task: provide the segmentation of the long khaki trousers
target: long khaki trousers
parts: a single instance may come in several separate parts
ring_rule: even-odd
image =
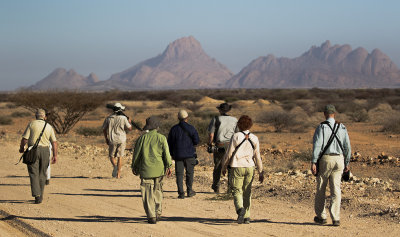
[[[336,221],[340,220],[341,193],[341,179],[344,167],[344,159],[343,155],[333,156],[325,155],[320,158],[319,164],[319,173],[317,177],[317,189],[315,197],[315,212],[318,218],[326,219],[327,217],[325,209],[326,199],[326,188],[329,181],[329,183],[331,198],[330,212],[332,220]]]
[[[156,218],[157,216],[161,216],[162,212],[162,198],[163,200],[162,182],[163,176],[160,177],[147,179],[143,178],[141,180],[141,192],[143,204],[147,217],[148,218]]]
[[[46,179],[46,171],[49,165],[49,160],[50,154],[49,147],[39,146],[38,146],[36,154],[35,153],[36,158],[36,162],[30,165],[27,165],[27,167],[30,179],[31,188],[31,192],[33,197],[43,195]]]
[[[232,194],[234,198],[234,204],[237,213],[240,208],[244,208],[246,210],[244,218],[250,218],[251,198],[251,189],[254,176],[254,167],[231,167],[231,173],[229,176],[229,181]]]

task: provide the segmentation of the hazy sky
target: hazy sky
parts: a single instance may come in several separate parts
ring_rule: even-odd
[[[73,69],[85,77],[91,72],[97,74],[100,80],[106,80],[113,74],[129,68],[144,60],[162,53],[169,43],[179,38],[192,35],[200,42],[206,53],[236,73],[257,57],[272,54],[278,57],[297,57],[314,45],[320,46],[325,40],[330,40],[332,44],[350,44],[352,48],[363,47],[370,52],[375,48],[379,48],[385,53],[400,67],[400,0],[337,0],[333,1],[321,0],[242,0],[145,0],[0,0],[0,90],[12,90],[22,86],[28,86],[42,79],[56,68]]]

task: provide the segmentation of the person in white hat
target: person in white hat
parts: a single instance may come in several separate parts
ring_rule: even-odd
[[[183,180],[184,170],[186,170],[186,177],[187,197],[192,197],[196,195],[196,192],[192,188],[194,173],[194,167],[197,163],[196,154],[196,150],[195,146],[199,143],[199,136],[197,130],[193,126],[188,123],[188,114],[186,110],[180,110],[178,113],[178,117],[179,123],[173,126],[170,130],[168,137],[168,144],[170,149],[170,153],[172,157],[175,161],[176,181],[178,189],[178,198],[184,199],[185,195],[183,187]]]
[[[106,143],[109,147],[109,157],[113,167],[112,177],[121,178],[122,157],[125,155],[126,139],[126,130],[132,130],[131,120],[126,117],[123,113],[126,107],[119,103],[115,103],[113,109],[113,113],[104,120],[103,126],[103,131]]]

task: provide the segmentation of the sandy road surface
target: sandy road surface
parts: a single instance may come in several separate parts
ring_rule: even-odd
[[[16,159],[18,146],[14,144],[8,143],[2,145],[0,156],[2,163],[0,171],[0,209],[11,215],[1,218],[0,227],[0,236],[20,236],[25,234],[11,227],[12,221],[19,220],[51,236],[379,236],[400,236],[400,224],[372,219],[352,217],[351,213],[342,211],[342,227],[324,226],[319,226],[312,223],[313,215],[313,200],[309,200],[308,205],[280,201],[272,198],[265,198],[253,200],[252,215],[253,222],[249,225],[239,225],[234,222],[236,217],[232,201],[215,200],[215,194],[210,193],[210,187],[195,183],[195,189],[198,193],[195,197],[182,200],[177,199],[175,180],[171,178],[165,180],[164,187],[165,192],[163,212],[164,220],[154,225],[147,224],[141,201],[139,187],[139,178],[132,175],[125,167],[123,173],[124,177],[120,180],[108,178],[111,174],[111,168],[106,159],[98,160],[100,168],[89,173],[89,167],[75,161],[74,157],[61,154],[59,163],[53,166],[53,178],[50,185],[46,187],[44,201],[41,205],[34,204],[30,194],[29,180],[25,165],[14,165]]]

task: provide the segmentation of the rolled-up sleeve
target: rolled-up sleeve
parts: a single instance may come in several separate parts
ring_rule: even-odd
[[[260,149],[260,145],[258,139],[255,145],[255,151],[254,151],[256,167],[257,167],[259,173],[261,173],[263,171],[262,158],[261,160]]]
[[[346,166],[349,164],[351,156],[351,148],[349,136],[347,130],[345,130],[345,134],[343,144],[344,152],[345,162]]]

